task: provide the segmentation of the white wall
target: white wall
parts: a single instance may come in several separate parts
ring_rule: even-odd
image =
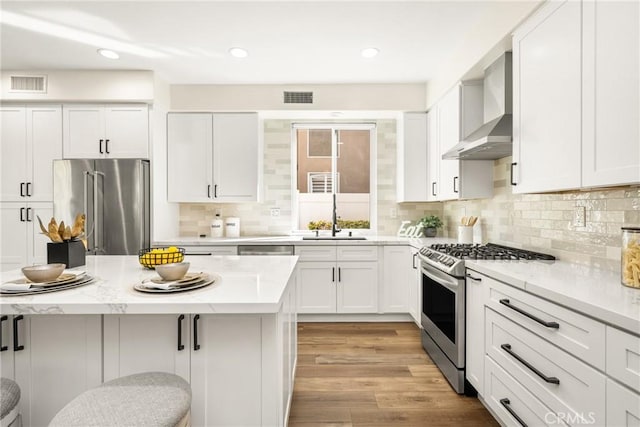
[[[424,110],[425,102],[425,83],[413,84],[354,84],[332,85],[171,85],[171,110],[257,111],[264,110],[394,110],[407,111]],[[283,104],[283,91],[313,91],[313,104]]]
[[[452,50],[452,55],[447,61],[441,64],[437,76],[429,81],[426,86],[425,107],[429,108],[460,80],[465,79],[481,78],[483,69],[499,56],[503,52],[511,49],[511,33],[518,25],[544,2],[543,0],[523,0],[521,1],[505,1],[487,2],[485,13],[491,16],[492,26],[479,26],[470,30],[467,35],[465,42],[458,49]]]
[[[27,71],[3,70],[0,74],[0,100],[7,101],[18,101],[78,102],[152,102],[154,98],[154,73],[150,71],[124,71],[72,70],[59,70]],[[10,79],[11,75],[47,75],[47,92],[43,94],[23,93],[10,93]]]
[[[179,204],[167,203],[167,128],[166,124],[167,112],[170,106],[170,85],[156,75],[154,82],[154,90],[155,96],[154,103],[150,111],[152,188],[152,241],[172,238],[178,234],[179,212]]]

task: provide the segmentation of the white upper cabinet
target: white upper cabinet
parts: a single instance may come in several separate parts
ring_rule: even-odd
[[[443,201],[448,200],[483,198],[490,198],[493,194],[493,161],[489,160],[466,161],[456,160],[443,160],[442,155],[483,124],[483,87],[481,81],[461,82],[446,94],[428,113],[433,116],[428,121],[429,147],[428,151],[433,161],[429,161],[430,167],[437,170],[437,174],[430,173],[431,179],[429,185],[429,200]]]
[[[640,183],[640,4],[636,1],[612,1],[592,0],[583,3],[583,66],[582,179],[582,187]]]
[[[212,113],[169,113],[167,120],[168,131],[167,135],[168,145],[168,202],[211,202],[212,180],[211,172],[213,119]]]
[[[229,202],[258,201],[258,118],[256,113],[241,113],[235,114],[219,113],[168,113],[168,201],[173,202]]]
[[[428,200],[428,180],[427,129],[427,113],[421,112],[413,112],[409,113],[404,113],[400,127],[400,137],[398,140],[398,155],[397,202],[419,202]]]
[[[640,182],[640,19],[640,5],[636,2],[590,0],[584,2],[568,1],[547,3],[514,33],[513,45],[514,97],[514,139],[512,184],[514,193],[541,192],[614,185],[634,184]]]
[[[428,186],[427,201],[437,201],[439,174],[439,168],[441,160],[439,153],[437,126],[437,118],[438,110],[436,106],[432,110],[427,113],[427,182]]]
[[[0,187],[0,201],[14,201],[29,202],[52,201],[52,160],[62,158],[62,111],[59,105],[49,106],[6,106],[0,107],[1,136],[0,161],[1,172]]]
[[[513,117],[514,139],[513,155],[514,193],[539,192],[580,188],[581,102],[581,5],[578,1],[550,2],[515,32],[513,43],[513,59],[514,88]]]
[[[258,188],[258,114],[226,114],[213,114],[213,168],[214,198],[223,201],[256,201]]]
[[[63,152],[65,158],[149,158],[149,128],[148,107],[144,104],[101,105],[72,105],[63,105]]]

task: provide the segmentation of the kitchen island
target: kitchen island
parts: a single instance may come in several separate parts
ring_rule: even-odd
[[[221,280],[207,287],[183,293],[161,294],[145,294],[134,290],[133,285],[156,274],[139,266],[136,256],[87,257],[87,265],[73,270],[86,272],[98,278],[97,283],[69,290],[24,297],[0,297],[0,310],[2,314],[2,346],[8,346],[1,354],[2,376],[14,378],[22,388],[21,410],[24,426],[46,425],[59,409],[82,391],[117,377],[143,371],[160,371],[176,373],[190,382],[193,394],[191,418],[193,426],[252,425],[277,426],[286,424],[293,386],[296,357],[296,256],[193,256],[184,258],[191,263],[190,272],[206,272],[220,274]],[[10,271],[0,275],[2,283],[20,276],[20,271]]]

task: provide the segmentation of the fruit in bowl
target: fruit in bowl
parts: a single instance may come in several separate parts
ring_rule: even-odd
[[[54,280],[58,278],[62,273],[67,266],[63,263],[54,263],[52,264],[38,265],[28,266],[22,268],[22,272],[29,281],[36,283],[49,282]]]
[[[160,247],[156,248],[147,248],[139,251],[139,263],[145,267],[150,269],[154,269],[158,265],[174,263],[179,263],[183,261],[185,249],[178,247],[172,246],[164,248]]]

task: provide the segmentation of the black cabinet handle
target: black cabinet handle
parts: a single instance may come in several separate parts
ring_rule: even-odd
[[[106,154],[110,154],[109,147],[109,141],[111,140],[107,139],[105,141],[105,150]]]
[[[103,141],[103,139],[100,139],[99,142],[99,150],[100,154],[104,154],[103,149],[103,145],[102,147]]]
[[[31,192],[31,188],[32,184],[31,182],[27,182],[26,185],[26,195],[27,197],[31,197],[32,196]]]
[[[20,220],[21,222],[25,222],[25,214],[26,208],[22,207],[21,209],[20,207]]]
[[[194,351],[198,351],[201,347],[198,343],[198,321],[201,315],[197,314],[194,317],[193,323],[194,335]]]
[[[414,253],[412,259],[412,267],[413,269],[417,269],[416,261],[418,253]]]
[[[477,278],[472,276],[472,275],[468,273],[467,272],[466,277],[471,279],[475,281],[481,282],[482,280],[481,278]]]
[[[517,164],[517,162],[513,162],[510,166],[510,183],[512,186],[516,186],[517,184],[518,183],[514,182],[514,166],[518,165]]]
[[[25,184],[26,183],[22,182],[20,184],[20,195],[21,197],[25,197]]]
[[[548,383],[559,385],[561,380],[555,377],[549,377],[545,375],[540,371],[513,351],[510,344],[502,344],[501,348],[510,355],[517,360],[534,373]]]
[[[4,321],[8,320],[8,316],[6,315],[2,315],[0,318],[0,352],[6,351],[8,350],[8,346],[4,346],[2,345],[3,341],[2,336],[2,325]]]
[[[211,198],[211,186],[209,183],[207,186],[207,198]]]
[[[511,416],[515,418],[518,423],[523,427],[528,427],[526,423],[521,419],[509,405],[510,405],[510,400],[507,398],[502,398],[504,399],[500,399],[500,404],[509,412]]]
[[[335,267],[332,267],[332,282],[335,282]]]
[[[338,267],[338,282],[341,282],[341,267]]]
[[[13,347],[14,351],[20,351],[24,349],[24,346],[19,344],[18,322],[24,318],[23,315],[19,315],[13,318]]]
[[[215,198],[219,197],[217,195],[217,189],[218,185],[216,183],[214,186],[214,198]]]
[[[26,221],[28,222],[32,222],[32,218],[31,214],[32,208],[28,207],[30,208],[26,208]]]
[[[436,196],[436,189],[435,191],[436,182],[432,182],[432,195],[435,196]]]
[[[182,342],[182,322],[185,318],[184,314],[181,314],[178,318],[178,343],[177,347],[178,351],[180,351],[184,350],[184,346]]]
[[[511,305],[509,299],[502,299],[498,301],[504,305],[525,316],[546,327],[551,328],[558,329],[560,325],[556,322],[548,322],[541,319],[515,306]]]
[[[460,178],[456,176],[456,177],[453,178],[453,189],[454,193],[458,193],[459,192],[456,188],[456,181]]]

